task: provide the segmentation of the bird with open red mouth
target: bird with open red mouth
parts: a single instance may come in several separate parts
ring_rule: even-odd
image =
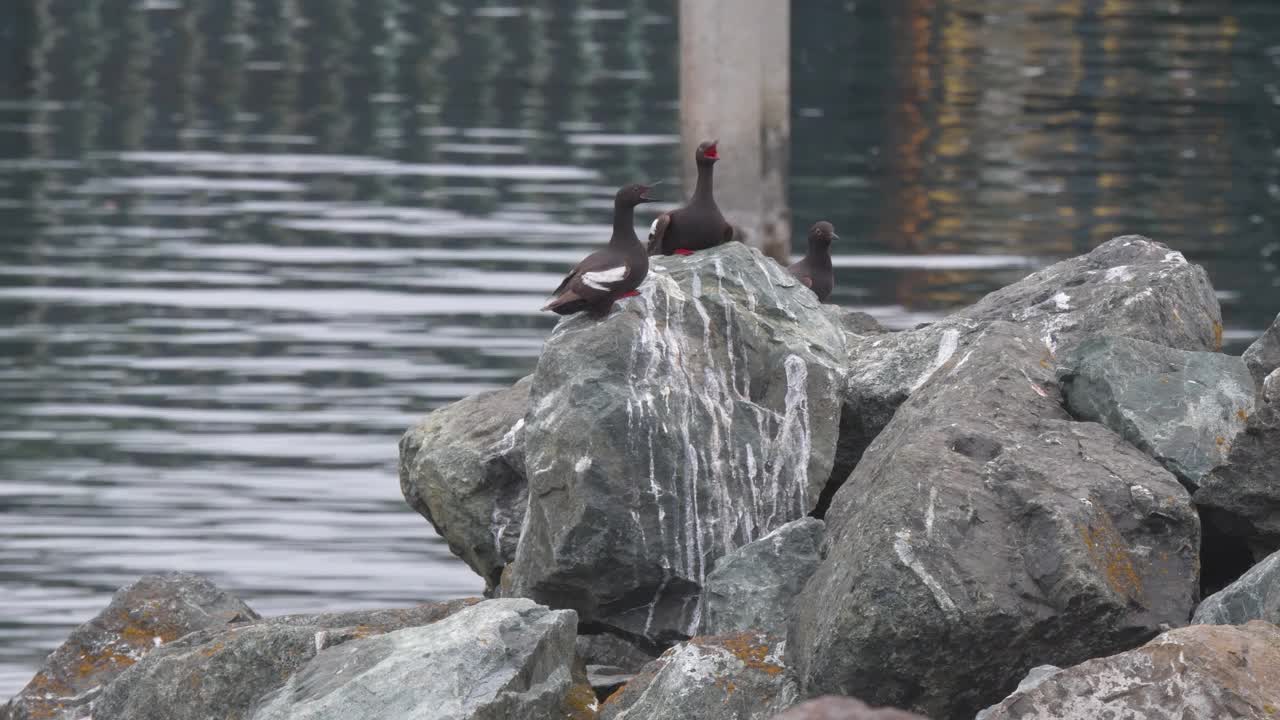
[[[694,192],[690,200],[685,206],[660,215],[651,226],[648,242],[648,255],[687,255],[731,241],[734,237],[734,230],[722,214],[713,196],[713,168],[719,157],[716,139],[700,143],[695,152],[697,180]]]
[[[585,311],[597,318],[606,316],[618,299],[639,294],[636,290],[647,275],[649,267],[648,255],[636,234],[634,226],[634,210],[637,205],[655,200],[648,195],[651,189],[650,185],[634,184],[621,187],[615,196],[613,230],[609,243],[605,248],[589,255],[575,266],[556,289],[551,298],[542,309],[565,315]]]

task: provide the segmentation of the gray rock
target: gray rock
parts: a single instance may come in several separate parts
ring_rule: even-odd
[[[1221,311],[1206,272],[1163,244],[1131,234],[1104,243],[1090,253],[1056,263],[989,295],[951,317],[980,321],[1010,320],[1028,328],[1055,353],[1066,352],[1077,342],[1094,334],[1131,337],[1178,349],[1212,351],[1221,351],[1222,337]]]
[[[1244,538],[1253,550],[1254,558],[1258,560],[1280,549],[1280,436],[1280,405],[1268,404],[1258,409],[1249,418],[1244,431],[1235,437],[1226,464],[1215,469],[1206,479],[1195,495],[1195,501],[1209,522],[1223,534]]]
[[[93,717],[99,720],[240,720],[247,717],[260,699],[279,688],[321,650],[408,627],[426,626],[476,603],[469,599],[422,605],[413,608],[286,616],[228,628],[212,628],[192,633],[151,653],[107,685],[93,705]]]
[[[1155,459],[1180,478],[1193,492],[1209,472],[1226,461],[1232,442],[1254,409],[1255,387],[1243,360],[1218,353],[1182,351],[1131,338],[1097,336],[1084,340],[1062,358],[1059,375],[1068,408],[1078,419],[1103,423]]]
[[[822,520],[806,517],[786,524],[762,538],[739,548],[721,558],[707,578],[704,594],[704,634],[717,635],[749,630],[785,635],[786,625],[796,598],[817,565],[824,527]]]
[[[1013,695],[1029,692],[1062,670],[1055,665],[1042,665],[1031,669],[1014,691]],[[990,720],[998,710],[1000,704],[995,704],[981,711],[975,716],[974,720]]]
[[[1276,688],[1280,686],[1280,628],[1256,620],[1243,627],[1200,625],[1171,630],[1138,649],[1091,661],[1060,671],[1033,688],[1014,693],[993,708],[985,720],[1095,720],[1099,718],[1134,719],[1271,719],[1277,712]]]
[[[1055,353],[1063,353],[1091,334],[1133,337],[1184,350],[1220,350],[1222,326],[1219,306],[1203,268],[1188,264],[1180,253],[1140,236],[1124,236],[1105,243],[1088,254],[1056,263],[987,296],[973,306],[919,329],[877,336],[843,326],[850,335],[849,373],[843,399],[838,450],[830,487],[832,491],[848,477],[868,445],[883,430],[899,406],[946,362],[967,352],[971,339],[991,321],[1011,321],[1026,327],[1046,345],[1044,361],[1052,365]]]
[[[704,578],[720,556],[814,510],[831,470],[836,443],[845,352],[843,332],[822,312],[815,297],[777,264],[746,245],[732,243],[685,258],[663,258],[652,269],[639,297],[620,303],[605,321],[575,315],[560,322],[547,342],[535,373],[525,436],[530,488],[529,511],[510,576],[510,593],[578,611],[583,618],[638,636],[665,642],[695,633]]]
[[[258,619],[259,615],[241,601],[202,577],[187,573],[174,572],[161,575],[148,575],[116,592],[107,607],[92,619],[74,630],[65,642],[50,655],[30,683],[0,711],[0,719],[20,720],[66,716],[78,717],[99,692],[122,673],[162,647],[198,630],[214,628],[222,629],[233,623]]]
[[[844,308],[836,305],[823,304],[820,310],[847,333],[854,336],[878,335],[889,332],[873,316],[867,313]]]
[[[929,720],[923,716],[908,712],[891,708],[873,708],[854,698],[839,696],[827,695],[801,703],[774,717],[773,720]]]
[[[524,473],[524,416],[528,407],[531,378],[526,377],[508,389],[478,394],[434,411],[401,438],[399,472],[402,492],[409,505],[429,520],[454,553],[485,579],[490,591],[497,585],[503,567],[513,559],[527,501],[527,486]]]
[[[294,671],[316,654],[317,632],[314,628],[257,624],[224,630],[215,636],[192,637],[178,642],[136,664],[105,688],[92,708],[95,720],[166,720],[172,718],[191,720],[242,720],[260,698],[284,684]]]
[[[971,342],[971,349],[948,360],[905,402],[835,498],[827,517],[827,553],[799,598],[787,642],[788,665],[801,681],[803,694],[837,693],[941,717],[964,717],[1001,698],[1034,664],[1068,664],[1129,647],[1157,633],[1162,624],[1184,623],[1197,591],[1199,521],[1185,490],[1173,476],[1101,425],[1073,422],[1063,408],[1041,337],[1008,323],[993,323]]]
[[[500,599],[480,603],[433,624],[354,641],[320,651],[279,690],[268,697],[253,716],[254,720],[412,720],[499,720],[586,716],[595,700],[589,689],[575,679],[572,669],[576,616],[572,611],[553,611],[522,599]]]
[[[839,440],[828,492],[834,492],[848,477],[869,445],[891,420],[900,405],[944,365],[968,349],[971,339],[981,332],[983,324],[969,321],[947,319],[919,329],[850,339],[848,369],[842,400]]]
[[[657,651],[651,653],[634,643],[622,638],[606,633],[600,634],[584,634],[577,637],[575,647],[578,657],[587,665],[611,666],[619,668],[628,673],[635,673],[657,656]]]
[[[1262,387],[1266,377],[1280,368],[1280,313],[1272,324],[1243,354],[1243,358],[1258,386]]]
[[[1198,606],[1192,619],[1192,624],[1219,624],[1242,625],[1253,620],[1262,620],[1274,624],[1280,624],[1280,552],[1276,552],[1254,566],[1237,580],[1222,590],[1208,597]]]
[[[723,636],[704,636],[676,645],[644,669],[636,678],[610,697],[601,709],[600,720],[760,720],[771,717],[778,709],[789,706],[795,699],[794,686],[787,678],[781,658],[782,646],[780,638],[747,632]]]
[[[1262,389],[1262,396],[1265,403],[1280,406],[1280,368],[1266,376],[1263,382]]]

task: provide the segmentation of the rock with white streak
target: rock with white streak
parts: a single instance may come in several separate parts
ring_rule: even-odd
[[[899,406],[945,363],[963,357],[970,349],[971,339],[993,321],[1010,321],[1026,328],[1045,343],[1044,363],[1053,364],[1055,354],[1065,353],[1086,337],[1099,334],[1140,339],[1183,350],[1219,350],[1222,330],[1220,308],[1204,269],[1188,263],[1182,255],[1159,243],[1137,236],[1123,236],[1104,243],[1090,253],[1053,264],[987,296],[974,305],[923,328],[879,335],[856,323],[843,322],[850,337],[849,372],[844,390],[839,443],[831,490],[845,480],[869,444],[883,430]]]
[[[1061,358],[1059,376],[1069,411],[1078,418],[1104,424],[1153,457],[1182,480],[1193,492],[1213,469],[1226,462],[1232,442],[1254,410],[1255,390],[1253,381],[1242,359],[1217,353],[1182,351],[1131,338],[1097,336],[1086,339]]]
[[[477,394],[435,411],[405,433],[400,442],[399,473],[402,493],[410,506],[427,518],[452,551],[485,580],[490,591],[496,586],[504,566],[513,559],[527,501],[527,485],[524,474],[524,416],[528,406],[531,378],[526,377],[507,389]]]
[[[781,638],[752,631],[719,636],[699,636],[673,647],[643,669],[638,676],[610,697],[602,708],[599,720],[765,720],[795,701],[795,688],[784,671]]]
[[[1184,720],[1195,719],[1270,720],[1280,712],[1277,690],[1280,686],[1280,628],[1256,620],[1244,626],[1195,625],[1166,632],[1138,649],[1088,661],[1058,672],[1029,689],[1020,689],[989,710],[983,720],[1096,720],[1103,717],[1118,720]]]
[[[584,620],[652,640],[669,641],[694,635],[701,621],[700,595],[708,573],[720,557],[814,510],[831,471],[836,444],[845,351],[844,334],[809,292],[777,264],[746,245],[733,242],[686,258],[661,258],[637,297],[621,301],[603,322],[579,315],[561,320],[546,344],[534,377],[525,430],[525,453],[530,489],[528,513],[506,593],[577,610]]]
[[[1223,329],[1220,308],[1205,270],[1163,244],[1141,236],[1129,235],[1109,240],[1087,254],[1058,262],[987,296],[951,317],[983,322],[998,320],[1015,322],[1029,329],[1055,353],[1065,352],[1082,339],[1096,334],[1129,337],[1183,350],[1221,351]]]
[[[799,598],[787,642],[787,664],[801,681],[803,695],[834,693],[943,718],[968,717],[1007,694],[1033,665],[1065,665],[1130,647],[1188,618],[1197,592],[1199,521],[1187,493],[1174,476],[1101,425],[1074,422],[1065,410],[1041,335],[1006,323],[993,323],[972,340],[972,350],[947,361],[900,408],[835,497],[827,516],[827,553]]]
[[[1254,620],[1262,620],[1274,624],[1280,624],[1280,551],[1272,554],[1248,570],[1245,574],[1222,590],[1208,597],[1198,606],[1192,619],[1194,624],[1224,624],[1241,625]]]
[[[1060,672],[1061,668],[1051,665],[1042,665],[1031,669],[1018,685],[1014,692],[1011,696],[1025,693],[1034,689],[1051,677]],[[999,708],[999,703],[988,707],[978,713],[973,720],[990,720]]]
[[[784,525],[763,538],[743,546],[722,558],[708,576],[704,594],[705,614],[703,633],[713,635],[752,630],[783,634],[796,598],[818,563],[824,525],[821,520],[806,517]]]
[[[431,625],[400,630],[322,650],[261,704],[252,720],[402,720],[416,718],[439,720],[508,720],[512,718],[588,718],[594,716],[595,696],[574,671],[574,644],[576,617],[572,611],[554,611],[522,599],[500,599],[479,603]]]

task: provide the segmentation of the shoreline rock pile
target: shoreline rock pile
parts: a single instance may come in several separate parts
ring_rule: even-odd
[[[0,711],[0,720],[47,718],[489,718],[910,718],[1271,717],[1280,675],[1280,381],[1280,319],[1241,359],[1221,355],[1221,312],[1204,270],[1157,242],[1130,235],[1039,271],[930,326],[888,333],[864,315],[822,305],[793,276],[744,244],[730,243],[687,257],[658,257],[640,295],[617,304],[607,318],[567,317],[552,332],[535,372],[509,389],[468,398],[429,415],[401,439],[400,482],[406,499],[486,583],[486,597],[409,609],[266,619],[193,575],[143,579],[72,636],[24,691]]]

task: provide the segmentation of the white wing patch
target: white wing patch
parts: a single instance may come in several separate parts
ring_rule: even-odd
[[[657,231],[659,223],[662,217],[660,216],[654,220],[650,227],[648,238],[650,241],[653,240]]]
[[[602,271],[584,273],[582,276],[583,282],[589,287],[599,290],[606,291],[611,289],[605,285],[615,284],[623,280],[627,274],[627,269],[625,265]]]

